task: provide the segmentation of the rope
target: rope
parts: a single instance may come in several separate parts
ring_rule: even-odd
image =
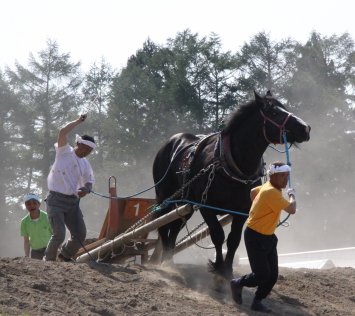
[[[268,145],[268,147],[280,153],[284,153],[288,152],[288,151],[292,146],[294,144],[290,144],[290,146],[284,150],[281,150],[275,147],[276,146]]]
[[[187,226],[187,221],[185,225],[185,226],[188,233],[187,235],[183,236],[180,240],[176,242],[176,246],[177,246],[188,238],[192,236],[189,235],[191,235],[198,230],[198,229],[206,224],[204,220],[203,222],[202,222],[198,225],[195,227],[190,231]],[[195,207],[197,208],[194,208],[194,212],[195,211],[199,208]]]
[[[206,223],[204,222],[201,223],[191,231],[189,231],[187,224],[186,222],[185,226],[187,231],[187,235],[182,239],[177,242],[176,245],[177,246],[186,239],[189,238],[193,238],[191,237],[193,233],[193,232],[197,230],[197,229],[201,227]],[[216,248],[214,247],[216,246],[206,247],[201,245],[197,243],[199,241],[193,241],[194,244],[198,247],[202,249],[208,250]],[[225,239],[224,244],[226,241]],[[198,240],[201,241],[201,240],[202,239]]]
[[[96,192],[92,190],[89,192],[91,193],[98,196],[109,199],[123,200],[131,198],[142,194],[154,188],[159,184],[161,183],[164,178],[165,178],[168,171],[170,167],[171,163],[170,164],[166,172],[162,178],[154,185],[150,187],[132,195],[121,197],[113,197]]]
[[[290,167],[291,165],[289,153],[289,149],[287,145],[287,141],[286,134],[285,130],[283,130],[283,139],[285,146],[286,160],[286,162]],[[284,220],[280,221],[280,223],[276,226],[278,227],[282,225],[283,226],[289,226],[289,223],[288,225],[287,221],[290,216],[290,214],[288,214]],[[289,172],[288,179],[288,186],[290,189],[291,185],[291,177]]]
[[[89,192],[91,193],[98,196],[109,199],[115,199],[119,200],[122,199],[122,200],[131,198],[137,196],[150,190],[154,188],[160,184],[165,178],[167,175],[170,168],[172,164],[176,158],[181,152],[187,148],[187,147],[183,147],[177,152],[171,160],[164,174],[160,180],[152,186],[145,189],[139,192],[128,196],[120,197],[113,197],[96,192],[92,190]],[[188,147],[193,145],[196,143],[190,143]]]
[[[180,200],[172,200],[162,202],[165,204],[182,203],[186,203],[190,204],[195,205],[202,208],[207,208],[218,211],[222,211],[230,214],[237,215],[248,216],[248,214],[243,213],[222,208],[211,206],[188,200],[184,199]]]

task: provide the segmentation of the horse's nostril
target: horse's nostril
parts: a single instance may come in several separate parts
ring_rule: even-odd
[[[305,127],[305,130],[307,134],[309,134],[311,129],[311,127],[309,125]]]

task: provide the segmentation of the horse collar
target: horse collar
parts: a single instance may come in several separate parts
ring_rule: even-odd
[[[254,175],[250,176],[245,175],[240,169],[235,162],[232,156],[230,142],[230,135],[228,134],[221,135],[220,132],[218,141],[219,145],[219,159],[221,162],[221,166],[223,170],[228,176],[234,180],[241,182],[245,184],[252,184],[259,180],[262,176],[260,171],[262,170],[263,165],[263,161],[258,169]]]
[[[221,162],[225,161],[226,164],[233,173],[244,175],[240,169],[235,162],[232,156],[230,142],[230,134],[226,134],[222,137],[220,134],[220,152]]]

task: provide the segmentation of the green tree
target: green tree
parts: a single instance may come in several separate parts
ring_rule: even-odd
[[[209,116],[210,124],[214,130],[218,129],[221,123],[221,118],[227,113],[225,112],[235,107],[238,100],[237,98],[238,86],[236,75],[237,75],[239,66],[239,61],[236,56],[232,55],[230,51],[226,52],[222,52],[222,47],[220,37],[213,33],[208,40],[204,52],[208,70],[208,76],[206,81],[206,85],[208,93],[205,112],[213,114]]]
[[[19,171],[20,169],[21,154],[20,137],[22,133],[21,127],[26,123],[26,116],[21,111],[20,103],[6,81],[5,81],[2,73],[0,73],[0,163],[1,167],[0,172],[0,209],[5,210],[9,208],[7,206],[12,204],[17,201],[18,193],[16,189],[13,189],[15,185],[18,181],[21,175]],[[9,214],[2,211],[2,215],[6,216]]]
[[[295,105],[305,111],[310,115],[315,114],[320,114],[325,115],[325,119],[331,119],[335,116],[348,117],[351,102],[354,98],[354,84],[355,72],[354,43],[351,37],[346,33],[340,36],[323,37],[314,31],[305,46],[299,48],[300,57],[297,61],[297,70],[294,74],[291,82],[290,87],[287,91],[287,98]]]
[[[107,131],[111,142],[111,153],[124,161],[134,161],[144,152],[151,152],[152,142],[156,143],[166,139],[173,133],[184,131],[197,132],[208,132],[219,127],[222,115],[236,104],[236,77],[237,59],[229,52],[223,54],[219,37],[214,34],[208,39],[204,38],[200,40],[197,35],[188,30],[177,34],[176,38],[169,40],[167,46],[159,46],[148,40],[136,54],[130,58],[126,66],[114,80],[111,101],[108,112],[111,129]],[[119,139],[115,139],[113,135],[119,135]]]
[[[308,159],[303,171],[304,190],[310,192],[316,205],[320,199],[329,201],[329,208],[334,201],[341,201],[345,202],[348,197],[348,188],[353,186],[353,179],[348,175],[355,171],[352,158],[354,151],[352,134],[354,123],[351,116],[354,85],[354,42],[347,33],[340,36],[323,37],[314,31],[305,45],[300,48],[300,57],[297,61],[297,70],[292,79],[289,90],[287,91],[286,96],[297,112],[302,112],[302,116],[309,122],[312,127],[311,137],[312,151],[320,153]],[[347,209],[336,209],[340,218],[344,218]],[[324,216],[321,209],[315,209],[312,216]],[[315,182],[322,185],[314,185]]]
[[[288,86],[291,78],[296,69],[297,51],[298,44],[289,38],[282,40],[279,42],[272,41],[270,35],[264,32],[260,32],[251,39],[250,43],[245,43],[241,49],[240,55],[241,65],[240,79],[243,86],[246,91],[255,90],[265,92],[268,90],[277,91],[279,95],[284,95],[286,87]]]
[[[169,76],[171,72],[170,51],[159,46],[148,40],[144,44],[142,49],[138,50],[136,54],[129,59],[126,67],[114,78],[108,112],[108,119],[105,125],[104,131],[107,138],[107,145],[109,150],[105,164],[115,161],[115,173],[119,172],[121,177],[128,178],[138,178],[140,182],[136,181],[136,185],[141,186],[147,176],[147,172],[151,167],[154,155],[161,142],[166,139],[166,135],[176,130],[180,115],[175,111],[169,90]],[[137,187],[131,187],[129,192],[136,191]],[[149,173],[149,184],[151,184],[151,177]],[[127,182],[125,189],[130,186]]]
[[[90,68],[89,72],[85,76],[82,90],[85,98],[83,99],[84,105],[83,111],[89,114],[90,119],[89,124],[90,128],[95,136],[99,149],[97,153],[97,163],[102,167],[105,148],[104,125],[105,121],[107,121],[107,113],[111,92],[111,88],[115,74],[115,73],[110,64],[107,63],[103,57],[99,64],[94,63]]]
[[[238,65],[238,59],[229,52],[223,53],[220,37],[213,33],[208,37],[199,38],[197,34],[192,34],[190,30],[186,30],[178,34],[174,39],[169,39],[168,46],[173,53],[172,57],[174,86],[186,88],[177,91],[186,98],[175,98],[178,107],[183,108],[197,120],[199,132],[208,132],[219,127],[221,119],[229,109],[235,106],[238,100],[237,95],[238,90],[236,76]]]
[[[207,92],[205,83],[208,77],[208,67],[204,53],[204,48],[206,45],[206,38],[199,39],[198,34],[193,34],[189,29],[177,34],[175,38],[168,39],[167,46],[171,50],[172,54],[171,62],[172,66],[172,72],[170,84],[172,95],[172,99],[175,100],[175,107],[179,108],[188,115],[190,115],[192,120],[191,124],[191,128],[203,131],[205,118],[206,115],[204,111]]]
[[[70,62],[70,53],[60,53],[58,45],[55,41],[47,40],[47,47],[39,52],[37,57],[30,53],[28,69],[17,63],[14,70],[8,69],[6,73],[9,79],[11,86],[24,105],[24,111],[27,115],[28,125],[26,132],[22,135],[22,142],[28,146],[28,150],[32,154],[27,162],[27,166],[31,166],[27,177],[33,181],[27,187],[36,187],[42,190],[46,189],[46,178],[51,164],[54,158],[54,151],[53,144],[56,139],[59,127],[63,125],[74,112],[77,112],[77,106],[78,96],[77,91],[81,83],[79,72],[80,63],[74,63]],[[39,180],[31,176],[35,174],[39,174]]]
[[[168,52],[163,50],[149,40],[143,45],[143,49],[139,50],[136,55],[130,58],[127,65],[113,81],[112,98],[109,109],[110,126],[112,126],[111,133],[108,131],[111,141],[112,153],[117,154],[123,162],[136,160],[139,153],[149,151],[152,139],[159,140],[164,132],[173,121],[173,116],[171,112],[173,108],[167,100],[168,96],[163,92],[167,81],[166,77]]]

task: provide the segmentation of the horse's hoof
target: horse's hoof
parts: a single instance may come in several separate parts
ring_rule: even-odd
[[[226,268],[224,271],[224,278],[229,281],[233,279],[234,277],[233,273],[233,269]]]
[[[209,259],[207,265],[209,273],[210,272],[214,273],[216,270],[215,265],[216,265],[214,261],[213,263],[213,261]]]
[[[222,275],[223,273],[222,274],[223,268],[223,264],[217,263],[209,259],[208,262],[208,271],[212,273]]]
[[[216,274],[228,281],[229,281],[234,278],[233,275],[233,271],[232,267],[226,267],[225,264],[215,264],[217,263],[210,260],[209,260],[208,264],[209,272]]]
[[[166,267],[174,267],[176,266],[173,259],[171,258],[172,259],[167,259],[162,262],[161,265],[161,266]]]
[[[227,293],[228,291],[226,279],[222,276],[218,274],[215,274],[213,278],[214,283],[213,288],[216,292],[223,293]]]

